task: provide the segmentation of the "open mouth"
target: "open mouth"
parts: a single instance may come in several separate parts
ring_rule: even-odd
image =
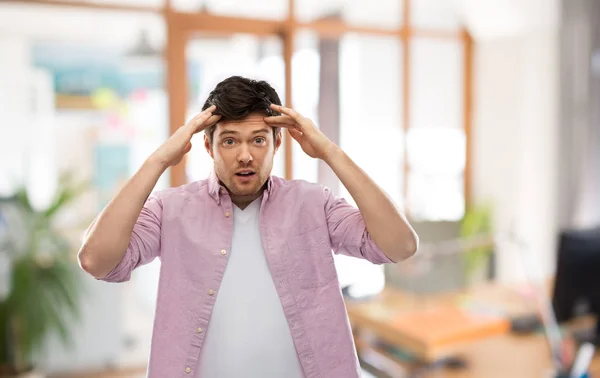
[[[236,173],[237,176],[242,177],[252,177],[256,173],[252,171],[243,171],[241,172]]]

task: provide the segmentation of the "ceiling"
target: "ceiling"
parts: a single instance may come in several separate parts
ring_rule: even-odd
[[[53,6],[29,5],[12,3],[0,5],[0,36],[19,37],[43,41],[78,42],[87,43],[91,41],[98,45],[120,46],[124,47],[133,45],[137,40],[142,29],[147,30],[153,43],[163,45],[166,33],[164,22],[159,15],[144,13],[118,12],[69,7],[65,8]]]
[[[127,47],[134,45],[142,29],[148,32],[151,43],[162,47],[165,39],[165,26],[161,17],[155,14],[96,10],[14,3],[2,3],[0,7],[0,36],[21,37],[49,41],[94,42],[95,44]],[[532,29],[553,27],[558,24],[558,0],[413,0],[413,22],[423,27],[453,30],[464,24],[477,40],[516,35]],[[296,13],[299,20],[308,21],[341,9],[345,20],[351,24],[375,27],[396,27],[401,25],[401,3],[397,0],[337,0],[296,0]],[[270,19],[283,19],[287,13],[287,0],[263,0],[259,1],[237,0],[172,0],[177,10],[188,11],[197,10],[204,6],[214,13]],[[163,0],[125,0],[127,5],[161,6]],[[104,3],[124,3],[118,0],[95,0]]]
[[[459,11],[463,16],[463,22],[477,41],[521,35],[557,28],[560,23],[560,1],[556,0],[504,0],[500,1],[492,0],[458,0]]]

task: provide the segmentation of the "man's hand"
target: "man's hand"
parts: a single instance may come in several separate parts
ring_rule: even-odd
[[[191,139],[193,135],[215,124],[222,116],[212,114],[216,107],[213,105],[200,113],[190,120],[186,125],[182,126],[164,143],[150,156],[161,163],[165,168],[176,165],[182,160],[184,155],[192,149]]]
[[[212,113],[217,107],[212,106],[196,116],[185,125],[181,127],[149,157],[132,178],[127,182],[93,222],[86,233],[84,241],[78,255],[82,268],[96,278],[105,278],[123,259],[128,249],[133,230],[143,208],[158,180],[166,168],[179,163],[185,154],[191,150],[191,139],[193,135],[215,124],[221,117]],[[158,250],[145,246],[145,252],[137,251],[136,260],[144,258],[146,262],[150,261],[158,255]],[[160,235],[153,235],[156,241]]]
[[[311,121],[291,109],[276,105],[270,105],[273,110],[283,113],[283,116],[271,116],[264,119],[266,123],[274,127],[286,127],[291,135],[300,145],[305,153],[314,158],[320,158],[330,167],[348,191],[356,203],[365,222],[366,227],[377,246],[393,261],[397,262],[413,255],[418,247],[418,237],[396,205],[379,186],[344,153],[342,149],[326,137]]]
[[[264,119],[266,123],[274,127],[283,127],[287,128],[290,134],[299,144],[305,153],[313,158],[318,158],[326,161],[329,154],[338,147],[324,134],[318,129],[310,119],[304,117],[292,109],[278,105],[272,104],[271,108],[276,111],[283,113],[283,115],[266,117]]]

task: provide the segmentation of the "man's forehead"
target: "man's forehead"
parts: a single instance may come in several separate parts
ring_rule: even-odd
[[[267,116],[263,114],[253,113],[252,113],[240,120],[228,120],[222,121],[219,123],[225,124],[246,123],[258,122],[265,123],[263,118]]]
[[[218,122],[217,126],[222,130],[227,129],[236,129],[241,128],[245,129],[250,128],[266,128],[270,129],[270,125],[267,124],[264,120],[264,115],[251,114],[247,117],[243,119],[239,120],[227,120]]]

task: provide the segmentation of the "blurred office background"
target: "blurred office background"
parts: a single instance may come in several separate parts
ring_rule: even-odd
[[[465,291],[482,285],[527,286],[532,276],[551,283],[557,269],[560,236],[566,231],[592,229],[600,224],[600,18],[600,5],[590,0],[270,0],[254,1],[232,0],[0,0],[0,196],[6,199],[25,186],[32,209],[40,211],[50,206],[65,171],[90,186],[57,214],[52,226],[69,241],[72,264],[85,228],[116,191],[170,133],[199,111],[209,91],[223,78],[236,74],[268,80],[278,91],[285,103],[312,119],[397,201],[418,231],[423,248],[418,257],[397,265],[381,267],[344,257],[336,257],[340,280],[347,296],[369,301],[387,289],[409,293],[414,298]],[[85,377],[88,372],[127,370],[126,376],[141,376],[148,356],[160,262],[156,261],[136,271],[130,282],[120,285],[105,284],[78,272],[80,320],[68,324],[73,346],[65,348],[54,333],[44,338],[35,364],[40,372],[57,377]],[[277,156],[274,175],[323,183],[353,202],[331,171],[322,163],[308,157],[288,137]],[[157,190],[206,177],[212,163],[202,146],[200,134],[186,160],[161,178]],[[11,293],[15,267],[7,253],[0,254],[0,302]],[[456,376],[474,376],[466,366]],[[478,353],[492,355],[496,349],[479,348]],[[480,236],[487,242],[473,246]],[[370,373],[386,376],[369,366]],[[548,354],[542,345],[536,353]]]

